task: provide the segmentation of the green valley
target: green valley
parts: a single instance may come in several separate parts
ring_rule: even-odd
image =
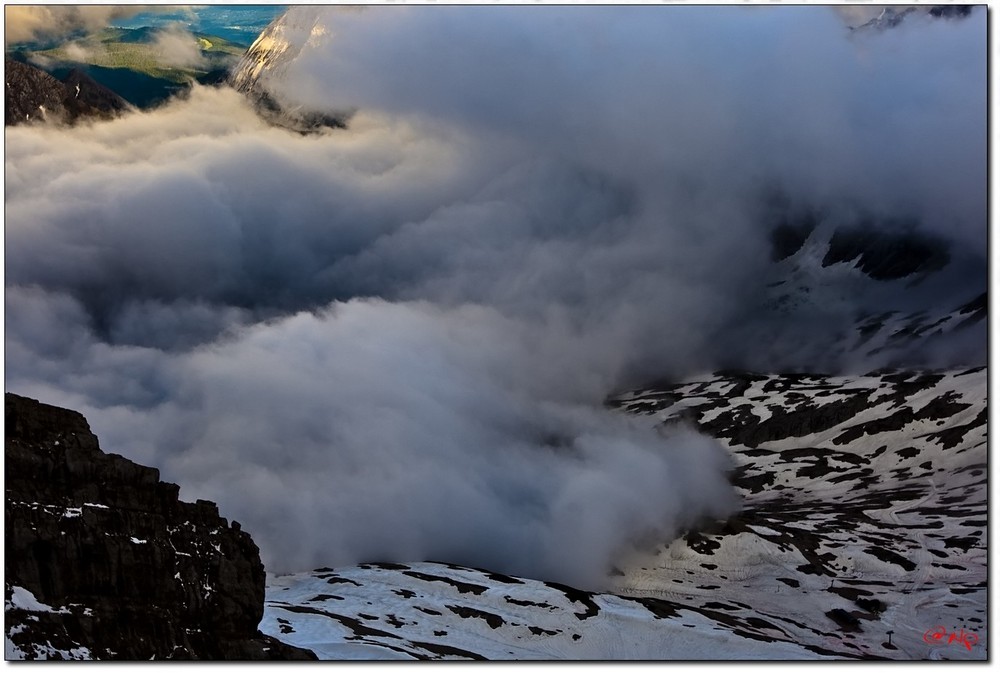
[[[83,70],[101,84],[115,91],[132,104],[142,108],[157,104],[193,81],[208,84],[223,80],[245,51],[246,46],[215,35],[149,27],[133,28],[110,27],[98,32],[56,45],[24,44],[15,46],[7,53],[10,57],[42,68],[59,78],[75,68]]]

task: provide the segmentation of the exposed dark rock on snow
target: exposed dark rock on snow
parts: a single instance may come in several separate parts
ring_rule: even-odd
[[[904,6],[900,7],[888,6],[882,7],[878,15],[859,25],[848,26],[853,31],[882,31],[894,28],[910,17],[928,16],[937,19],[961,19],[969,16],[975,5],[925,5],[923,6]],[[873,11],[880,8],[872,6]]]
[[[114,92],[96,82],[81,70],[74,69],[61,81],[41,69],[6,57],[5,62],[5,124],[13,125],[35,121],[51,121],[72,123],[82,118],[110,118],[128,109],[128,103]]]
[[[950,260],[947,242],[919,230],[916,221],[876,221],[872,218],[861,218],[856,223],[837,226],[831,233],[821,234],[829,237],[821,264],[825,267],[840,263],[852,263],[862,272],[874,280],[884,281],[895,280],[918,274],[926,274],[941,270]],[[777,262],[791,257],[800,251],[818,228],[822,219],[819,211],[809,210],[794,211],[788,210],[779,214],[771,230],[771,245],[772,259]]]
[[[813,213],[806,213],[797,218],[786,218],[774,227],[771,232],[772,260],[779,261],[788,258],[800,250],[817,225],[818,220]]]
[[[987,293],[984,292],[972,300],[957,309],[960,315],[969,315],[959,325],[959,327],[970,325],[986,318],[988,311],[988,304]]]
[[[865,376],[754,375],[731,372],[624,394],[613,403],[630,412],[649,415],[661,423],[687,422],[726,441],[738,465],[732,479],[744,499],[743,511],[718,528],[677,540],[618,584],[651,595],[671,595],[687,606],[705,605],[697,581],[708,579],[730,598],[744,600],[758,616],[765,616],[768,593],[780,594],[789,606],[783,629],[801,643],[828,640],[831,629],[842,632],[837,651],[873,658],[984,658],[985,634],[976,626],[985,615],[986,539],[986,378],[984,368],[935,372],[878,371]],[[932,623],[948,623],[977,633],[979,647],[931,648],[919,637]],[[899,634],[889,646],[884,635],[890,629]],[[708,556],[711,564],[698,563],[710,574],[692,565]],[[779,585],[754,578],[774,577]]]
[[[942,269],[949,259],[945,242],[917,232],[914,225],[861,223],[857,227],[836,229],[831,239],[827,253],[822,262],[823,266],[857,260],[857,267],[871,278],[878,280],[899,279],[913,274],[930,272]]]
[[[5,578],[7,658],[148,660],[153,659],[265,659],[310,658],[308,652],[285,645],[257,631],[263,610],[265,573],[255,543],[236,521],[230,525],[211,501],[179,502],[177,485],[160,482],[158,471],[102,452],[83,415],[9,393],[5,394],[6,554]]]
[[[974,6],[972,5],[937,5],[931,7],[927,12],[932,16],[936,18],[963,18],[969,16]]]

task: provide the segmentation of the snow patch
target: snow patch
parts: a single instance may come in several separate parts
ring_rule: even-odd
[[[63,606],[57,610],[37,600],[33,593],[23,587],[13,586],[11,598],[6,603],[5,610],[18,609],[30,612],[37,612],[61,614],[69,614],[69,610]]]

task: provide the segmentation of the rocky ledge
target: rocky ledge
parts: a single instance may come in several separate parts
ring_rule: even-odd
[[[180,502],[178,485],[159,482],[159,471],[102,451],[86,420],[78,413],[9,393],[5,395],[6,526],[5,607],[6,659],[112,659],[116,660],[193,659],[248,660],[315,658],[311,652],[286,645],[257,631],[264,608],[265,573],[257,546],[235,521],[230,525],[211,501]]]

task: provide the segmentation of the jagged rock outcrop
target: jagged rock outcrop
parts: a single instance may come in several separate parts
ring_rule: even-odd
[[[74,69],[61,81],[41,69],[6,57],[5,62],[5,125],[13,125],[35,121],[55,121],[72,123],[80,119],[89,117],[110,118],[128,109],[128,103],[113,91],[98,83],[80,69]]]
[[[887,222],[879,226],[871,222],[863,222],[853,227],[838,228],[832,235],[827,252],[822,261],[823,266],[839,263],[854,262],[857,268],[874,280],[891,280],[903,278],[915,274],[928,273],[942,269],[950,260],[946,241],[916,229],[916,223],[899,223]]]
[[[101,116],[110,117],[127,110],[130,106],[123,98],[113,91],[97,82],[82,70],[74,67],[62,81],[67,93],[64,103],[71,120],[86,116]]]
[[[849,263],[870,278],[880,281],[889,281],[914,276],[926,275],[943,269],[951,259],[948,242],[920,228],[919,222],[902,218],[879,218],[863,215],[854,222],[827,229],[818,235],[826,242],[826,250],[821,262],[822,267],[843,263]],[[818,209],[804,208],[797,210],[790,209],[771,216],[774,220],[770,233],[771,253],[772,260],[778,262],[799,254],[821,226],[822,217]]]
[[[142,466],[117,455],[103,453],[82,414],[9,393],[5,394],[6,544],[5,590],[7,658],[63,658],[137,660],[162,659],[313,659],[310,652],[293,648],[260,634],[257,629],[263,613],[265,572],[254,541],[235,521],[230,525],[211,501],[179,502],[177,485],[160,482],[158,470]]]
[[[45,120],[51,115],[63,115],[62,102],[65,96],[65,87],[56,78],[35,67],[7,58],[5,62],[5,125],[19,124],[35,120]]]

